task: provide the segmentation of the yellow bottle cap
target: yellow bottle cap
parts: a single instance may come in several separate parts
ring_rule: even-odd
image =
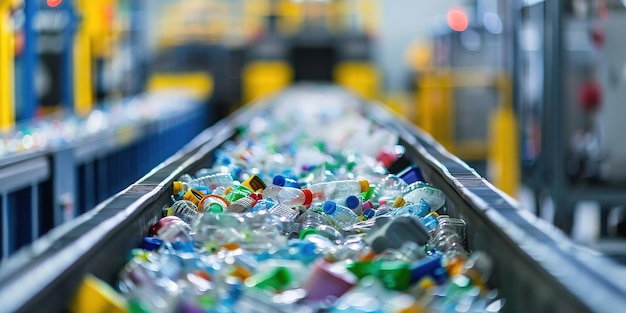
[[[425,216],[432,215],[436,218],[440,216],[439,215],[437,212],[434,211],[429,213]]]
[[[197,206],[198,206],[200,202],[205,196],[203,193],[194,189],[190,189],[183,195],[183,199],[186,200],[190,201],[196,205]]]
[[[84,312],[100,312],[123,313],[127,313],[127,304],[125,299],[107,284],[90,274],[88,274],[83,280],[77,292],[74,297],[70,302],[69,307],[69,311],[73,313]]]
[[[243,182],[241,184],[249,189],[254,192],[255,191],[262,190],[267,186],[264,182],[257,174],[251,176]]]
[[[401,196],[397,196],[394,201],[394,202],[392,206],[394,208],[398,208],[404,206],[406,204],[406,200]]]
[[[361,187],[361,192],[365,192],[369,190],[370,186],[369,182],[366,180],[360,180],[358,181]]]
[[[182,191],[184,187],[183,188],[183,183],[180,181],[174,181],[173,184],[173,189],[172,193],[173,195],[177,195]]]
[[[233,189],[233,187],[231,186],[227,188],[224,190],[224,195],[228,195]]]

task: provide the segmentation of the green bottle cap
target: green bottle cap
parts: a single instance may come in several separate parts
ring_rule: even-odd
[[[313,234],[317,234],[319,233],[317,229],[313,228],[304,228],[306,229],[302,229],[299,234],[299,239],[303,239],[307,236]]]
[[[378,269],[380,265],[380,262],[368,261],[359,261],[357,262],[352,262],[346,265],[347,269],[360,279],[361,279],[367,276],[374,275],[378,272]]]
[[[411,274],[410,273],[409,264],[405,262],[397,261],[386,261],[381,264],[379,269],[377,275],[383,283],[384,286],[388,289],[401,291],[406,289],[409,287]]]
[[[250,277],[245,280],[245,286],[263,289],[282,290],[290,284],[292,280],[291,274],[287,268],[283,267],[277,267],[267,272],[263,272]]]
[[[222,213],[223,211],[223,207],[217,203],[211,203],[209,206],[209,210],[207,210],[211,213]]]
[[[370,188],[366,191],[362,192],[361,194],[363,198],[363,201],[367,201],[367,200],[371,199],[372,196],[375,189],[375,187],[374,186],[370,186]]]

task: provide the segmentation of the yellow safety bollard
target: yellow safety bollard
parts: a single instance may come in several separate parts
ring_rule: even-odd
[[[379,74],[375,67],[370,62],[346,61],[339,64],[334,71],[334,81],[340,85],[364,98],[371,99],[375,99],[379,96],[378,92],[379,84]]]
[[[74,110],[77,115],[84,116],[90,113],[94,104],[94,95],[92,74],[93,72],[93,62],[92,39],[93,33],[97,28],[98,21],[96,17],[98,13],[98,1],[84,0],[76,0],[76,8],[82,18],[75,37],[73,51],[74,67]]]
[[[511,196],[515,197],[518,191],[520,182],[520,158],[518,132],[518,127],[511,101],[511,89],[508,77],[500,77],[498,80],[498,85],[501,91],[499,105],[490,117],[490,145],[488,163],[488,168],[490,180],[498,188]]]
[[[0,0],[0,131],[10,131],[15,125],[15,106],[14,99],[15,95],[14,84],[14,64],[15,60],[14,49],[14,32],[11,19],[11,10],[22,1],[16,0]]]
[[[282,61],[257,61],[246,66],[243,75],[243,86],[244,102],[249,102],[257,98],[271,94],[280,90],[286,87],[292,82],[293,76],[292,70],[288,64]]]

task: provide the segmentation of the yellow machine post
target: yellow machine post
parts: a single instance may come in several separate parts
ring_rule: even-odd
[[[98,28],[99,21],[97,18],[99,1],[85,0],[76,0],[78,10],[82,16],[81,22],[78,29],[74,43],[73,57],[74,61],[73,67],[74,71],[74,109],[76,114],[83,116],[89,114],[93,108],[94,100],[93,82],[92,77],[93,66],[92,35]]]
[[[19,3],[15,0],[0,0],[0,131],[7,131],[13,128],[15,124],[14,89],[14,33],[10,14],[13,7]]]
[[[243,74],[243,95],[245,104],[257,98],[274,93],[286,87],[291,83],[293,75],[292,70],[288,64],[282,61],[256,61],[245,67]]]
[[[455,147],[453,138],[455,129],[453,111],[452,87],[453,81],[452,73],[444,70],[439,71],[431,70],[427,70],[418,82],[418,86],[417,121],[418,126],[427,132],[447,149],[454,153]]]
[[[213,91],[214,85],[213,77],[207,72],[194,72],[172,73],[163,72],[165,73],[156,73],[151,76],[147,84],[147,91],[154,91],[172,89],[179,89],[188,91],[194,99],[201,100],[209,98]]]
[[[372,64],[368,62],[352,61],[346,61],[337,65],[334,71],[334,81],[340,85],[362,97],[370,99],[374,99],[378,97],[379,81],[379,73]]]
[[[520,178],[520,158],[518,132],[518,128],[512,104],[510,80],[506,77],[502,76],[498,78],[498,84],[500,91],[500,103],[497,108],[490,117],[490,136],[489,163],[490,179],[497,188],[514,197],[519,190]]]

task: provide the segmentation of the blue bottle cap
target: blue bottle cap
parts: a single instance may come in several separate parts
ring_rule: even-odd
[[[412,264],[410,268],[411,277],[410,282],[414,283],[426,276],[434,276],[436,270],[442,268],[441,257],[436,257],[432,258],[427,258]],[[437,273],[441,276],[440,272]]]
[[[440,267],[433,270],[432,274],[431,274],[435,281],[438,285],[442,285],[447,282],[449,277],[448,273],[446,269],[442,267]]]
[[[364,211],[363,214],[365,216],[368,218],[371,218],[375,216],[376,211],[373,209],[368,209]]]
[[[144,237],[142,243],[142,249],[149,251],[154,251],[158,249],[161,245],[162,244],[162,240],[157,238],[158,237]]]
[[[429,212],[431,209],[431,205],[426,201],[422,198],[421,200],[420,198],[420,206],[421,206],[428,210]]]
[[[273,182],[271,182],[275,185],[283,187],[285,186],[285,181],[286,181],[284,176],[280,175],[277,175],[273,178]]]
[[[348,196],[346,200],[346,206],[351,209],[353,210],[357,208],[360,204],[360,202],[359,198],[353,195],[349,196]]]
[[[421,171],[419,167],[415,166],[409,166],[402,171],[398,174],[407,184],[411,184],[418,181],[425,181],[425,180]]]
[[[173,248],[176,250],[184,252],[192,252],[194,251],[193,242],[189,242],[180,240],[176,240],[176,241],[171,243]]]
[[[336,210],[336,203],[332,201],[326,201],[324,204],[324,205],[323,209],[326,214],[333,215]]]
[[[316,245],[311,242],[305,242],[300,248],[300,253],[301,253],[306,256],[308,256],[315,255],[316,251]]]

